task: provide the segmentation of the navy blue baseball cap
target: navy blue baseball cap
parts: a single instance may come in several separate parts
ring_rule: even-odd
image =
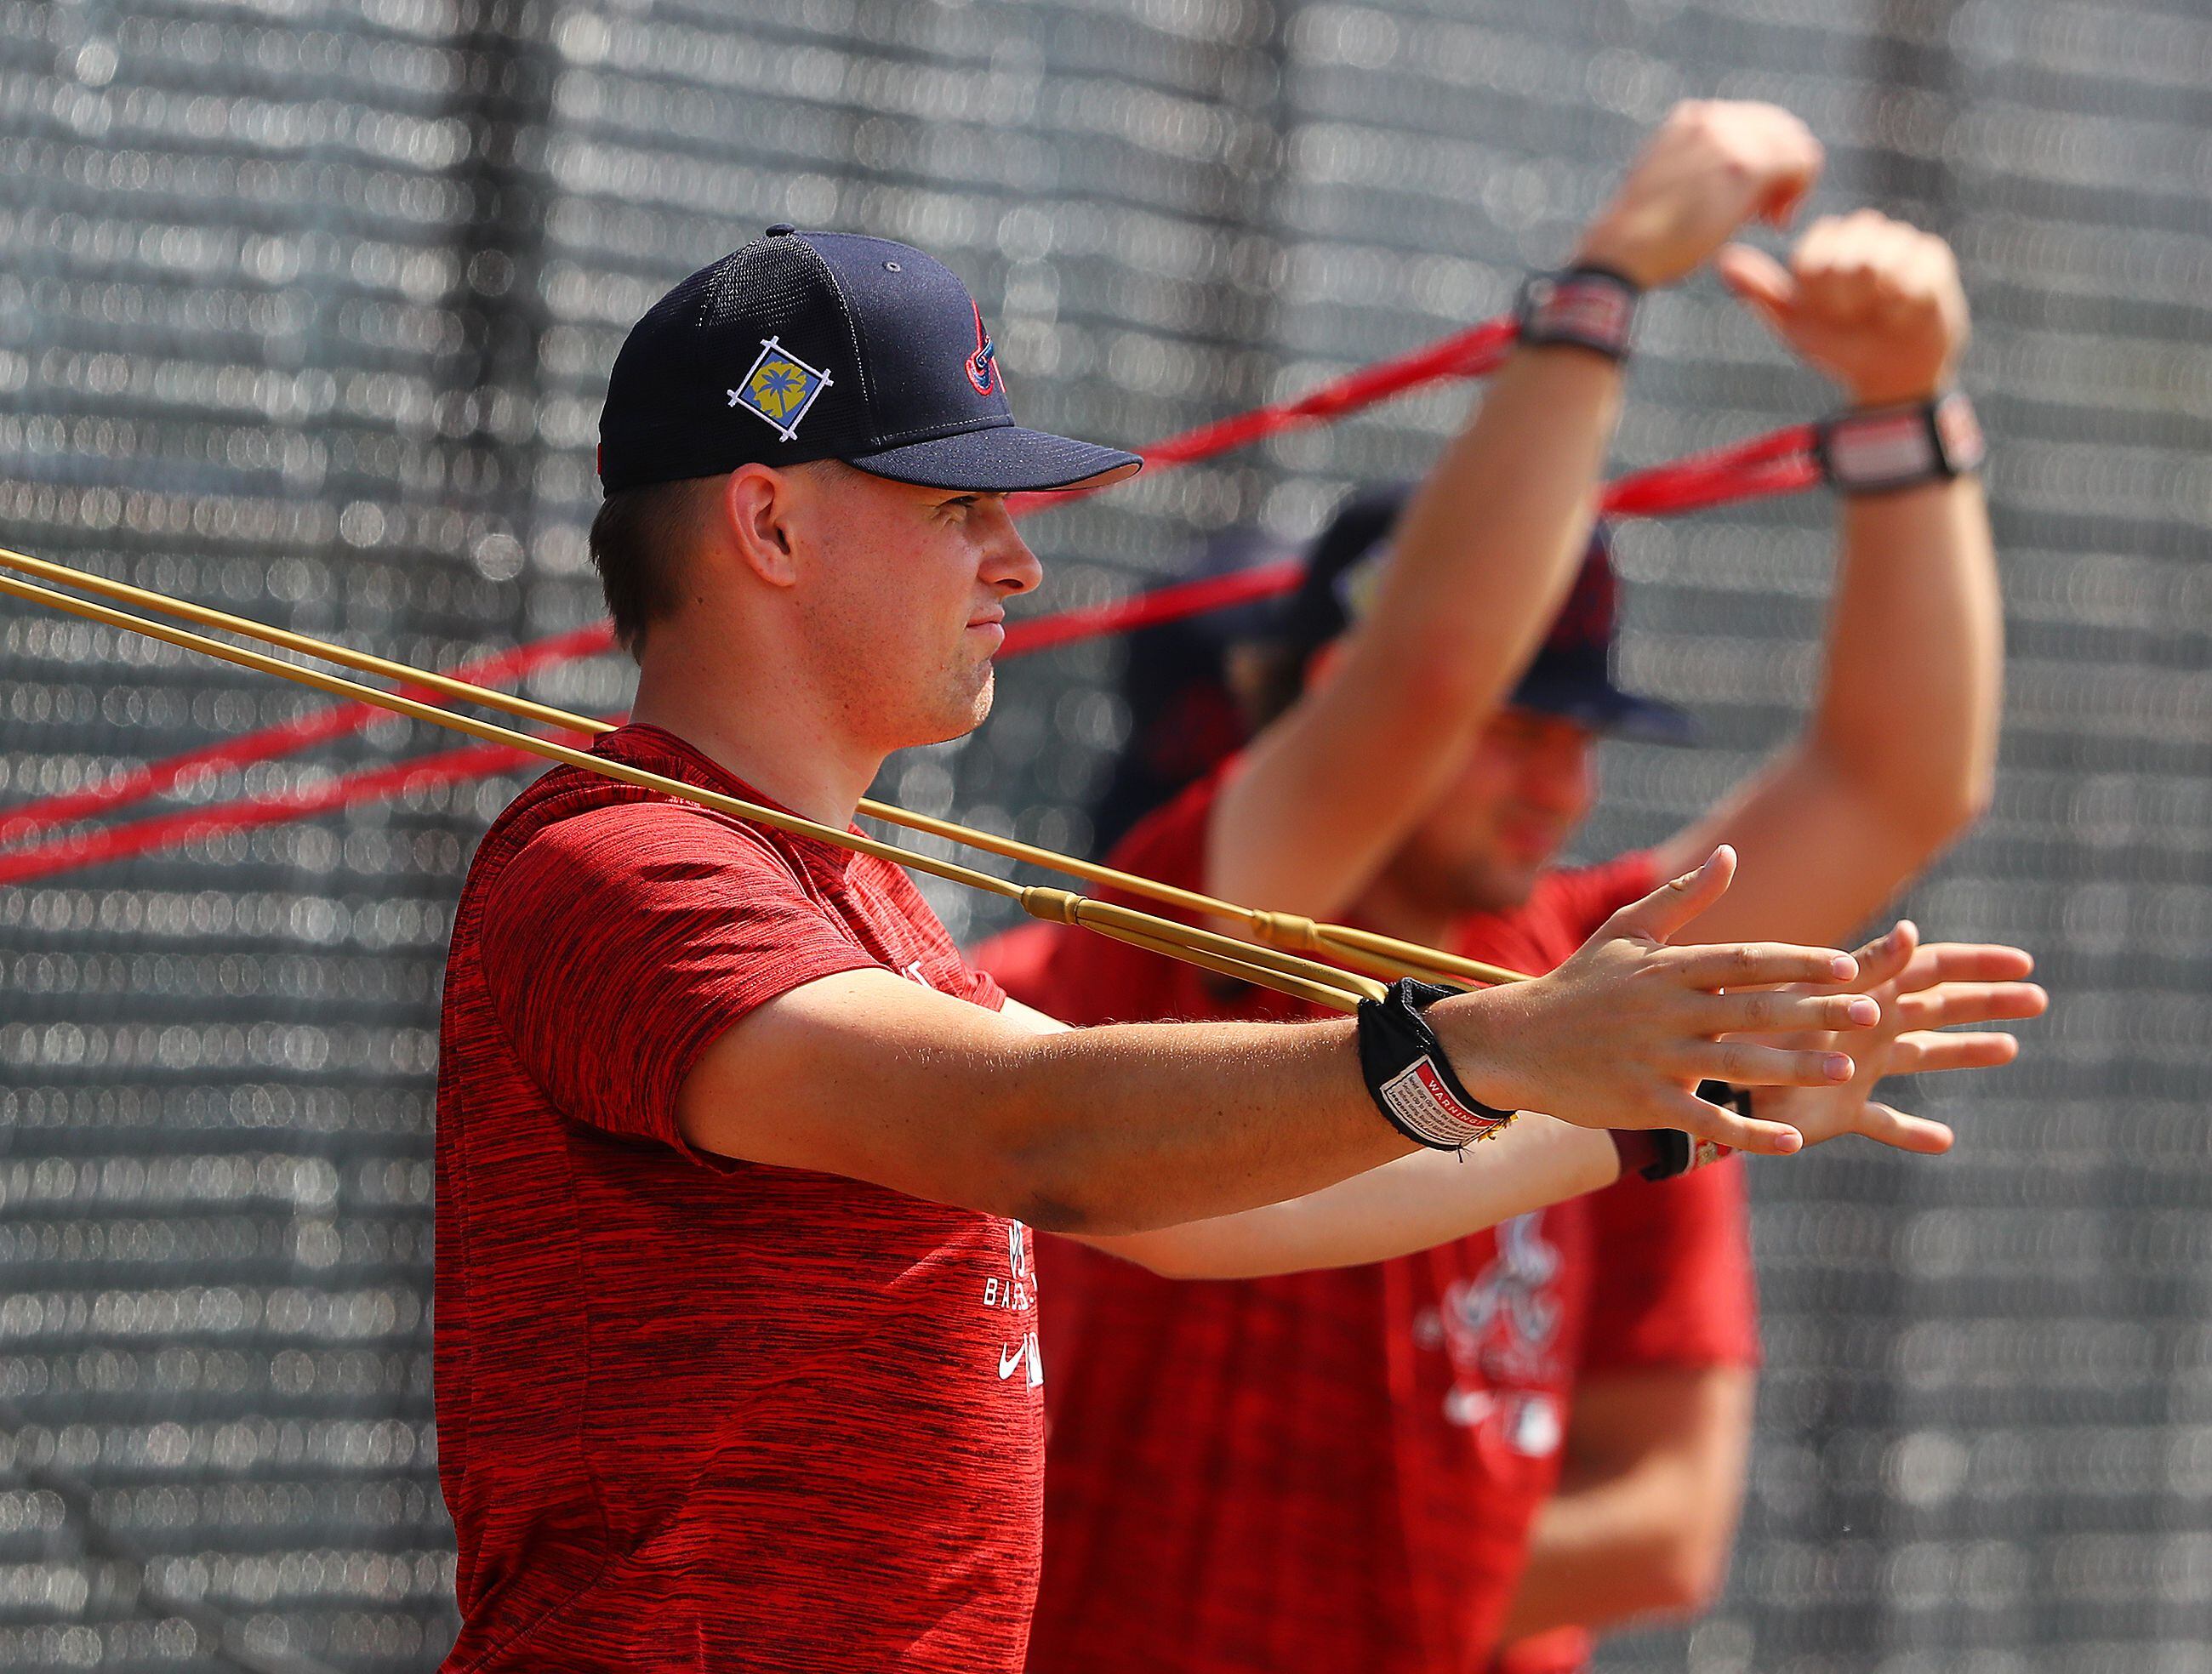
[[[1513,706],[1566,719],[1606,735],[1668,744],[1694,743],[1698,731],[1694,718],[1674,706],[1625,691],[1613,682],[1612,666],[1619,626],[1619,584],[1601,525],[1594,533],[1577,579],[1545,641],[1507,701]],[[1310,547],[1306,576],[1287,606],[1280,638],[1308,655],[1340,634],[1358,615],[1381,565],[1387,560],[1389,537],[1413,491],[1413,484],[1395,483],[1358,491],[1347,500]]]
[[[616,360],[601,416],[599,470],[605,492],[726,472],[750,462],[781,466],[834,458],[885,478],[929,487],[987,493],[1093,487],[1134,473],[1142,462],[1128,452],[1017,427],[979,307],[960,279],[941,263],[906,245],[872,237],[781,227],[690,276],[654,304],[631,331]]]

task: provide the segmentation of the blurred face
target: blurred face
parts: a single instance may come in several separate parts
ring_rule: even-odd
[[[790,474],[804,485],[795,514],[794,556],[801,565],[796,593],[807,655],[821,690],[831,694],[847,737],[884,751],[963,737],[986,718],[993,695],[993,658],[1003,640],[1004,601],[1039,584],[1041,567],[1014,529],[1003,495],[918,488],[876,477],[849,466],[830,464]]]
[[[1456,914],[1511,909],[1526,902],[1540,870],[1553,861],[1589,810],[1595,794],[1594,733],[1575,722],[1525,709],[1501,711],[1479,735],[1459,773],[1389,864],[1393,883],[1411,897]]]

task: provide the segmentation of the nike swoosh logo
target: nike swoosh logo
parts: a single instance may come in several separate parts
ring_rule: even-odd
[[[1001,1380],[1008,1380],[1024,1363],[1026,1358],[1026,1343],[1017,1343],[1012,1345],[1002,1347],[998,1374]]]

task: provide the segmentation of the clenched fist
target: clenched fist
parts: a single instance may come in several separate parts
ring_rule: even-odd
[[[1876,406],[1928,399],[1948,385],[1969,336],[1968,308],[1952,252],[1942,240],[1870,210],[1816,221],[1790,253],[1787,266],[1748,246],[1732,246],[1721,253],[1717,270],[1735,295],[1760,317],[1794,352],[1844,386],[1855,405]]]
[[[1575,263],[1607,268],[1647,288],[1679,280],[1705,263],[1748,221],[1757,218],[1785,226],[1817,179],[1824,160],[1822,147],[1797,118],[1771,104],[1698,100],[1680,103],[1668,114],[1626,173],[1609,205],[1589,227],[1576,253]]]

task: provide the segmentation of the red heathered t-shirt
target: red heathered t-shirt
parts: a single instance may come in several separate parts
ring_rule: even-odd
[[[704,1048],[758,1004],[813,979],[878,967],[995,1009],[997,986],[969,969],[902,873],[885,863],[760,828],[572,769],[558,769],[527,788],[486,834],[461,898],[447,970],[439,1104],[435,1367],[441,1478],[459,1535],[461,1633],[447,1669],[1013,1671],[1021,1665],[1038,1560],[1042,1415],[1029,1237],[1020,1222],[937,1205],[842,1177],[710,1157],[688,1148],[673,1124],[674,1095]],[[698,785],[765,800],[669,733],[632,725],[601,740],[599,753]]]
[[[1358,1669],[1364,1674],[1464,1674],[1493,1643],[1523,1562],[1531,1518],[1556,1479],[1569,1389],[1585,1354],[1594,1229],[1613,1194],[1674,1192],[1632,1181],[1428,1252],[1366,1267],[1236,1283],[1170,1281],[1058,1239],[1043,1240],[1042,1260],[1055,1296],[1045,1346],[1054,1364],[1044,1572],[1030,1658],[1036,1674]],[[1072,931],[1060,936],[1038,990],[1018,997],[1074,1024],[1170,1018],[1294,1018],[1316,1015],[1271,991],[1237,988],[1104,938]],[[1614,910],[1649,889],[1651,863],[1634,855],[1601,867],[1548,874],[1524,910],[1469,920],[1457,943],[1465,952],[1522,969],[1550,969]],[[1139,826],[1114,853],[1115,865],[1197,888],[1217,774]],[[1747,1339],[1747,1308],[1716,1303]]]

